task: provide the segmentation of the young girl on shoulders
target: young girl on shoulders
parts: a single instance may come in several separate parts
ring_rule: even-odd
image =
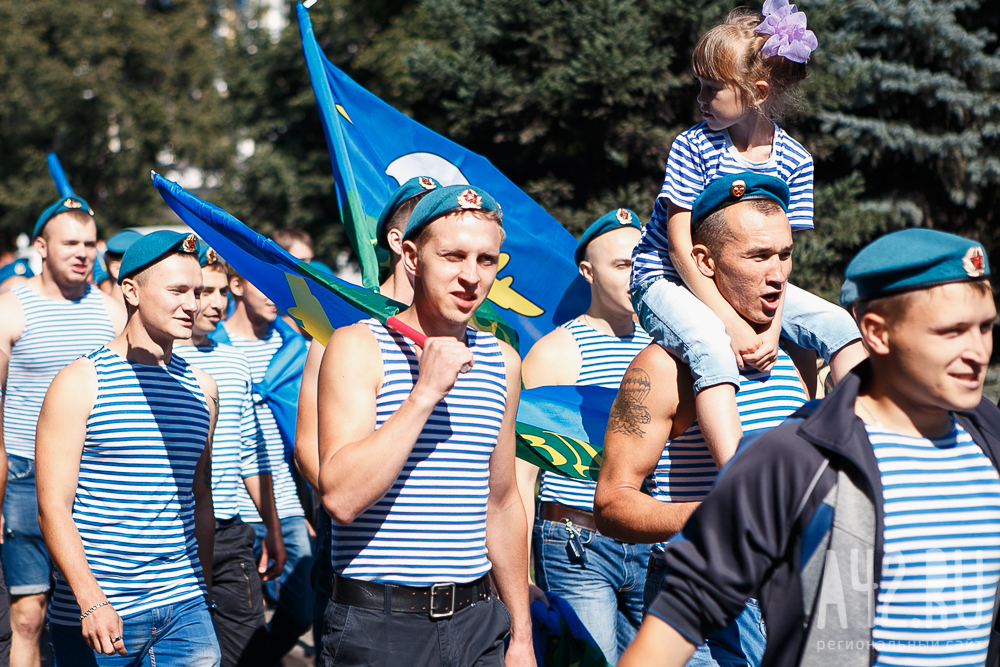
[[[725,22],[704,34],[695,47],[692,66],[701,88],[697,99],[704,121],[679,135],[670,149],[663,187],[633,255],[631,294],[643,327],[660,345],[689,365],[694,379],[696,413],[703,435],[716,460],[728,460],[735,451],[742,433],[735,397],[739,382],[739,369],[749,366],[765,372],[774,364],[781,335],[804,347],[815,350],[829,362],[835,382],[865,357],[857,327],[848,312],[789,283],[783,296],[782,316],[765,333],[757,334],[721,295],[712,280],[699,273],[692,257],[691,208],[707,185],[721,176],[748,171],[778,177],[787,183],[791,195],[787,215],[793,230],[813,228],[813,160],[808,151],[775,123],[795,86],[807,77],[807,57],[818,45],[814,34],[806,28],[806,16],[785,0],[766,0],[762,18],[746,10],[734,10]]]

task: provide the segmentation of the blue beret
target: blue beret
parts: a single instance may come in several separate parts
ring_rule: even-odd
[[[333,269],[324,263],[320,261],[314,259],[306,262],[307,265],[315,269],[320,272],[330,276],[335,276]]]
[[[779,178],[750,172],[724,175],[711,182],[694,202],[691,213],[692,223],[699,222],[712,213],[742,201],[768,199],[775,201],[787,212],[790,195],[787,184]]]
[[[498,212],[502,216],[502,212],[498,203],[485,191],[480,188],[469,185],[454,185],[436,189],[421,199],[414,209],[407,224],[403,238],[407,239],[411,238],[421,229],[438,218],[453,212],[465,210],[482,210]]]
[[[137,240],[142,238],[143,234],[131,229],[125,229],[110,237],[106,242],[106,252],[119,256],[123,256],[130,246]]]
[[[923,289],[943,284],[988,279],[990,275],[988,260],[981,244],[956,235],[934,230],[913,228],[886,234],[863,248],[849,264],[845,272],[846,280],[854,285],[854,295],[849,288],[841,291],[841,303],[846,306],[854,302],[844,300],[853,296],[855,300],[867,300],[910,290]]]
[[[197,257],[201,266],[203,267],[222,261],[215,250],[202,240],[198,238],[197,245]]]
[[[421,176],[409,179],[396,190],[382,210],[376,225],[376,239],[379,246],[388,250],[386,224],[401,205],[412,198],[425,195],[429,192],[441,187],[440,183],[431,177]]]
[[[21,276],[27,278],[32,278],[34,274],[30,267],[27,259],[23,258],[19,258],[1,267],[0,268],[0,284],[13,276]]]
[[[641,224],[637,215],[629,209],[618,208],[603,215],[590,225],[580,237],[574,256],[575,263],[579,265],[584,259],[586,248],[596,238],[604,234],[624,226],[630,226],[640,230]]]
[[[130,277],[155,264],[166,257],[179,252],[188,253],[196,257],[197,249],[197,240],[194,234],[185,234],[168,230],[161,230],[145,235],[131,245],[123,257],[120,267],[118,279],[118,284],[122,283],[124,279]]]
[[[110,275],[106,269],[101,257],[96,257],[93,269],[93,282],[98,285],[102,282],[110,279]]]
[[[39,237],[48,221],[57,215],[64,212],[74,210],[81,210],[92,216],[94,212],[86,201],[80,197],[75,195],[60,198],[44,210],[37,220],[33,233],[33,238]]]

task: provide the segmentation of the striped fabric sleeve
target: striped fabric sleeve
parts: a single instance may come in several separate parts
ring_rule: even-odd
[[[266,453],[266,444],[262,432],[257,424],[252,396],[248,393],[244,401],[241,419],[241,446],[240,457],[241,477],[245,478],[262,474],[267,474],[271,472]]]
[[[703,158],[703,153],[707,150],[711,150],[711,146],[702,147],[695,144],[693,133],[684,131],[675,139],[671,147],[667,161],[663,185],[658,200],[665,198],[679,207],[690,210],[698,197],[708,184]]]
[[[787,182],[790,192],[790,197],[788,213],[789,222],[794,229],[810,229],[814,228],[813,215],[814,211],[813,196],[813,182],[814,168],[812,156],[806,153],[805,158],[790,174]]]

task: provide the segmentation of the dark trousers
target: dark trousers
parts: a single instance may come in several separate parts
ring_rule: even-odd
[[[397,667],[401,665],[416,667],[502,667],[504,663],[504,638],[509,632],[511,619],[505,606],[496,596],[457,611],[451,618],[432,620],[425,614],[403,613],[388,613],[339,604],[331,600],[325,611],[322,644],[317,665],[324,667]]]
[[[2,566],[0,566],[0,667],[9,667],[9,662],[12,633],[10,618],[10,602],[9,595]]]
[[[318,653],[322,638],[326,606],[331,596],[333,571],[332,565],[331,542],[331,519],[321,505],[316,514],[316,545],[314,549],[315,556],[311,578],[315,594],[313,614],[313,633],[314,645]]]
[[[256,567],[253,551],[255,532],[251,526],[237,520],[231,523],[217,523],[215,538],[212,579],[213,589],[212,594],[217,606],[213,619],[222,655],[222,667],[267,666],[268,632],[265,620],[261,581]]]

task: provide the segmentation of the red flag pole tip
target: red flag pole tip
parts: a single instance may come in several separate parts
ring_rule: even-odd
[[[427,336],[399,320],[396,316],[390,316],[384,323],[398,332],[411,339],[413,342],[422,347],[426,344]],[[472,368],[469,364],[464,364],[459,372],[466,373]]]

